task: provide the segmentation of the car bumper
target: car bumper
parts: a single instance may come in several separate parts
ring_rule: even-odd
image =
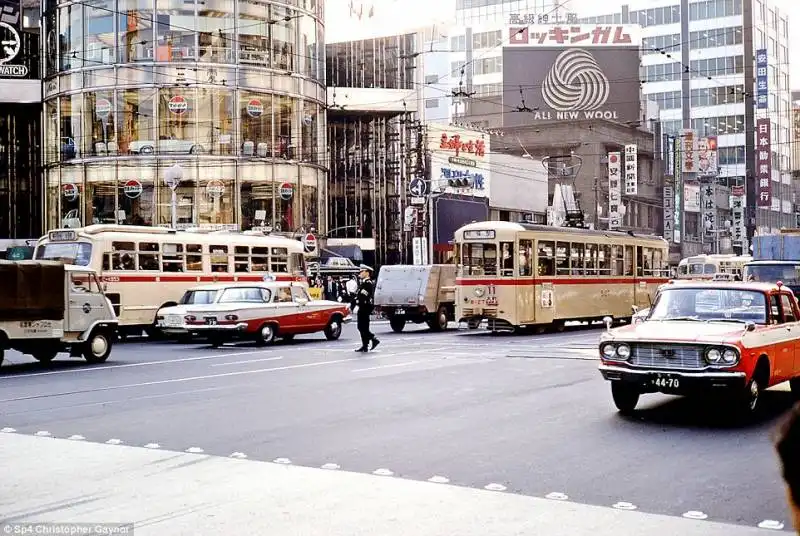
[[[231,333],[242,332],[246,330],[249,325],[246,323],[241,322],[233,324],[223,324],[209,325],[201,324],[188,326],[190,331],[200,333]]]
[[[693,392],[706,392],[714,390],[743,389],[746,384],[747,377],[744,372],[734,371],[701,371],[695,372],[660,370],[639,370],[618,366],[601,364],[599,369],[604,379],[613,382],[620,382],[638,386],[642,392],[661,392],[669,394],[683,394]]]

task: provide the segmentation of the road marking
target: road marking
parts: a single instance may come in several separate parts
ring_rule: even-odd
[[[129,363],[116,365],[96,366],[85,368],[78,368],[44,372],[8,375],[0,376],[0,381],[18,378],[23,378],[62,374],[98,371],[102,371],[112,369],[136,367],[161,365],[222,358],[242,355],[261,354],[275,350],[271,349],[245,352],[240,352],[183,358],[135,363]]]
[[[274,463],[288,465],[292,463],[290,459],[286,458],[277,458],[272,462]]]
[[[429,482],[436,483],[440,483],[445,484],[451,482],[448,478],[441,476],[436,475],[428,479]]]
[[[569,498],[566,494],[558,492],[551,492],[546,495],[545,498],[552,500],[565,501]]]
[[[682,517],[690,519],[699,520],[704,520],[708,518],[708,515],[700,511],[689,511],[682,514]]]
[[[201,448],[195,447],[191,447],[187,449],[186,450],[187,453],[192,453],[197,454],[202,453],[205,451]]]
[[[336,470],[340,469],[340,465],[333,463],[326,463],[321,466],[321,469],[332,470]]]
[[[247,455],[241,452],[235,452],[229,455],[232,458],[243,459],[247,458]]]
[[[484,489],[492,491],[504,491],[508,488],[500,484],[495,483],[491,483],[486,486],[485,487]]]
[[[783,530],[785,525],[781,522],[774,520],[764,520],[758,524],[758,528],[774,530]]]
[[[282,360],[284,356],[274,356],[276,357],[261,358],[263,359],[246,360],[231,362],[212,364],[211,367],[220,367],[236,365],[252,363],[270,361]]]
[[[373,471],[373,474],[380,476],[393,476],[394,474],[391,470],[383,468],[376,469],[378,470]]]
[[[636,510],[637,506],[631,503],[627,502],[618,502],[611,506],[616,509],[625,510]]]
[[[423,362],[418,360],[419,361],[414,361],[402,363],[398,363],[365,368],[355,369],[351,372],[359,372],[376,370],[389,368],[406,366],[415,364]]]

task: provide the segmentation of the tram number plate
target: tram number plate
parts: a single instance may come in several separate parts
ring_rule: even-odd
[[[657,375],[651,378],[651,384],[658,388],[672,389],[676,389],[680,388],[680,380],[678,377],[661,375]]]
[[[204,318],[206,326],[207,325],[217,325],[217,318],[215,317],[206,317]]]

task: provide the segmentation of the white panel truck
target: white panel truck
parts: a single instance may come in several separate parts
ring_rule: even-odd
[[[426,323],[432,331],[443,331],[454,318],[456,265],[390,265],[381,267],[377,280],[374,301],[377,311],[388,317],[392,331],[401,332],[407,322]]]
[[[54,261],[0,261],[0,364],[3,360],[6,349],[12,349],[31,355],[40,362],[51,362],[59,352],[67,352],[73,357],[84,357],[88,363],[101,363],[107,360],[117,336],[117,319],[110,301],[105,295],[95,272],[90,269]]]

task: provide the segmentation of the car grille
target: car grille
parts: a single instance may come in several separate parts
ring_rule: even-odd
[[[704,369],[707,365],[703,358],[703,346],[658,344],[634,344],[631,349],[631,355],[628,361],[632,366],[673,369]]]

